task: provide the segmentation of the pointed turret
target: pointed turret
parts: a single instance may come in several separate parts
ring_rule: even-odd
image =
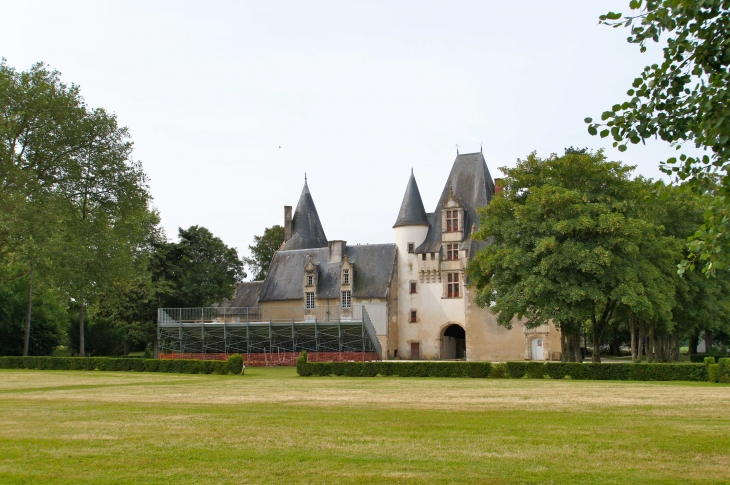
[[[429,224],[417,184],[414,175],[412,171],[403,200],[394,228],[402,226],[415,225],[424,225],[428,226]]]
[[[462,240],[470,238],[470,228],[478,229],[480,220],[476,209],[485,206],[490,202],[495,192],[495,186],[482,152],[457,155],[435,211],[436,216],[433,223],[423,244],[417,248],[417,252],[427,252],[438,251],[442,242],[443,225],[446,221],[442,216],[444,202],[453,197],[458,198],[459,204],[463,210],[463,219],[460,223]]]
[[[305,178],[305,183],[299,200],[292,219],[291,237],[282,244],[280,250],[285,250],[306,249],[328,247],[328,242],[323,230],[320,220]]]

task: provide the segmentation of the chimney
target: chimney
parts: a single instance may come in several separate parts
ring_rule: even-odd
[[[284,209],[285,222],[284,226],[285,232],[284,236],[284,240],[287,241],[292,238],[292,206],[285,206]]]
[[[494,195],[496,195],[502,192],[503,189],[502,180],[501,178],[495,178],[494,180],[495,190]]]
[[[341,263],[346,249],[346,241],[336,240],[328,242],[329,254],[328,263]]]

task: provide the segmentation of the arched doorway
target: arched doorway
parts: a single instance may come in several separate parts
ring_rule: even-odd
[[[450,324],[444,331],[442,341],[442,359],[450,360],[451,359],[465,359],[466,355],[466,336],[464,328],[457,324]]]

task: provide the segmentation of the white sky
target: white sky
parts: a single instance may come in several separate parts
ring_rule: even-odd
[[[297,206],[305,171],[327,237],[361,244],[391,242],[393,225],[413,166],[427,212],[434,209],[454,159],[456,143],[464,154],[482,149],[493,177],[500,177],[498,168],[536,151],[543,157],[569,146],[597,148],[606,147],[609,158],[638,166],[637,173],[657,179],[659,161],[675,152],[661,142],[634,146],[621,155],[608,140],[588,135],[583,118],[599,114],[625,98],[625,92],[643,67],[659,59],[658,48],[644,54],[625,42],[629,30],[596,25],[599,15],[610,10],[627,12],[628,0],[471,2],[318,1],[280,2],[141,2],[3,1],[0,5],[3,20],[0,32],[0,54],[16,69],[25,70],[39,60],[62,72],[64,82],[79,84],[88,104],[116,113],[121,124],[129,127],[135,144],[135,158],[142,161],[167,234],[175,238],[178,226],[203,225],[245,256],[254,236],[270,225],[283,223],[283,205]]]

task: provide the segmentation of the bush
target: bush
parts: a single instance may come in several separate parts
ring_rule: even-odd
[[[555,379],[561,379],[565,378],[568,374],[569,370],[567,363],[556,363],[550,362],[545,364],[546,369],[546,373],[550,378]]]
[[[719,359],[726,357],[728,355],[712,354],[690,354],[690,362],[695,363],[699,363],[706,362],[707,359],[711,358],[715,361],[711,363],[718,363]]]
[[[721,358],[718,362],[718,367],[717,372],[718,382],[725,383],[730,383],[730,358]]]
[[[243,359],[241,355],[236,353],[228,357],[227,362],[228,372],[232,374],[236,375],[241,373],[243,369]]]
[[[492,363],[486,362],[468,362],[467,365],[468,371],[466,376],[473,378],[485,378],[489,377],[492,371],[493,367]]]
[[[536,378],[540,379],[543,378],[546,372],[545,363],[543,362],[527,362],[525,366],[525,372],[528,378]]]
[[[508,374],[510,378],[521,378],[525,375],[526,371],[526,362],[507,362],[506,365],[507,374]]]
[[[166,360],[131,358],[84,357],[0,357],[0,368],[13,369],[71,370],[121,371],[186,373],[190,374],[201,373],[209,374],[213,373],[222,374],[227,374],[233,370],[242,368],[242,357],[237,366],[231,367],[228,361],[190,360]]]
[[[492,366],[488,377],[493,378],[504,378],[508,377],[507,373],[506,364],[502,363],[492,364]]]
[[[701,364],[684,364],[641,363],[637,364],[621,364],[631,366],[631,379],[635,380],[656,381],[708,381],[708,366]]]
[[[306,351],[302,351],[296,362],[296,367],[298,375],[303,376],[311,376],[311,369],[308,364],[308,355]]]
[[[719,364],[709,364],[708,367],[708,378],[709,382],[711,382],[715,383],[719,382],[718,369],[719,371]]]

